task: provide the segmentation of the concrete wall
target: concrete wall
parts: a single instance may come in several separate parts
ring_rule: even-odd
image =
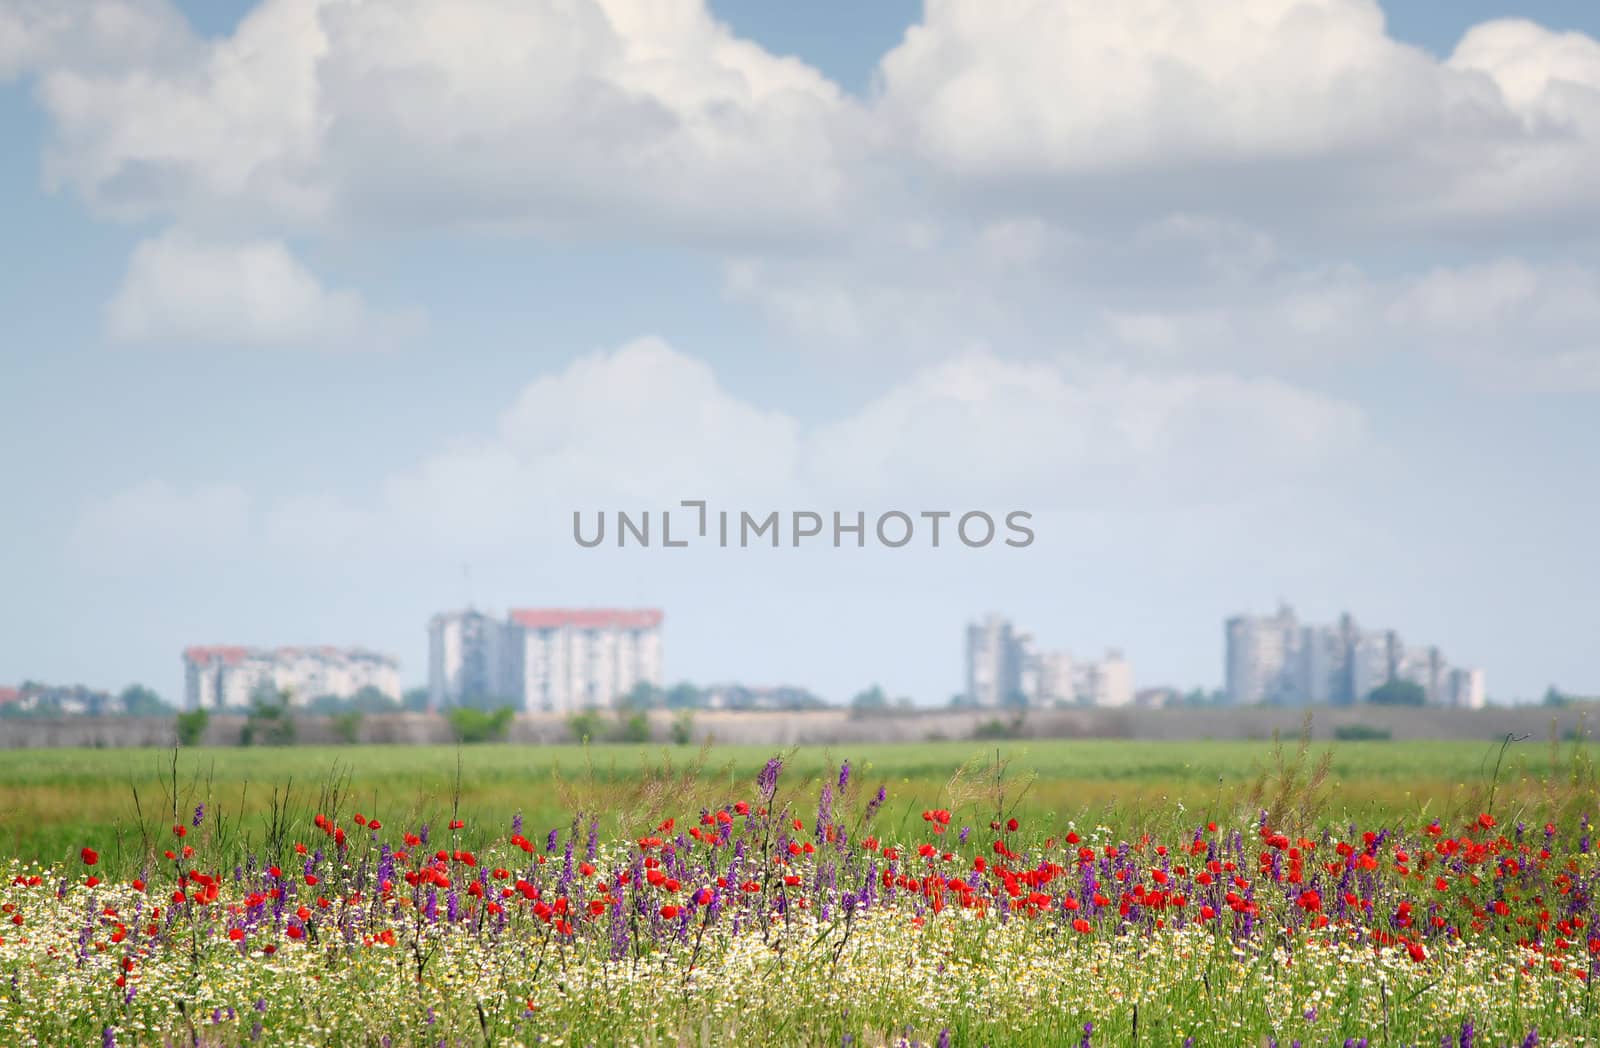
[[[1011,718],[1001,711],[932,710],[857,717],[844,709],[798,713],[745,713],[697,710],[692,726],[695,742],[710,737],[723,744],[787,745],[972,739],[982,723]],[[1153,740],[1268,739],[1275,729],[1288,739],[1298,735],[1306,710],[1251,707],[1247,709],[1089,709],[1033,711],[1024,718],[1019,735],[1030,738],[1113,738]],[[1583,710],[1540,707],[1474,710],[1357,707],[1313,709],[1313,737],[1330,740],[1340,725],[1363,725],[1390,731],[1395,739],[1491,740],[1512,733],[1542,740],[1582,729],[1600,735],[1600,710],[1585,723]],[[0,748],[171,746],[174,740],[173,718],[65,718],[0,720]],[[360,733],[362,743],[447,744],[453,741],[447,722],[441,716],[407,713],[364,716]],[[524,745],[574,741],[565,717],[529,714],[514,721],[509,739]],[[309,744],[340,744],[330,718],[300,717],[296,719],[297,741]],[[237,744],[246,719],[241,716],[213,716],[204,743],[221,746]],[[655,740],[669,740],[672,715],[659,711],[651,716]]]

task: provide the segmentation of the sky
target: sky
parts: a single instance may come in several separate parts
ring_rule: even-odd
[[[1600,8],[1587,1],[1237,0],[704,3],[697,0],[194,0],[0,0],[0,682],[144,683],[179,699],[185,645],[358,644],[399,655],[407,684],[425,682],[427,618],[453,607],[661,606],[668,678],[807,686],[838,702],[870,684],[930,704],[963,688],[963,625],[994,610],[1053,650],[1126,653],[1138,686],[1219,687],[1225,616],[1289,603],[1313,622],[1344,612],[1484,671],[1493,700],[1600,691],[1600,553],[1592,524],[1600,515]],[[581,549],[571,537],[573,511],[662,511],[697,497],[734,512],[1029,511],[1036,539],[1027,547]]]

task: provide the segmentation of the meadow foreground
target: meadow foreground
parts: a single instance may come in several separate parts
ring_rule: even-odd
[[[1191,816],[1174,806],[1157,830],[1016,817],[1022,786],[1001,777],[950,782],[950,806],[886,820],[887,789],[840,764],[819,781],[787,776],[776,757],[753,779],[726,783],[720,802],[674,811],[624,839],[601,834],[599,819],[578,810],[558,828],[484,824],[463,808],[430,825],[356,809],[347,790],[329,789],[310,824],[270,816],[256,836],[197,804],[118,864],[100,856],[107,842],[86,839],[70,863],[10,860],[0,891],[0,1024],[7,1044],[802,1044],[1111,1045],[1578,1045],[1600,1043],[1591,977],[1600,973],[1595,853],[1586,809],[1538,824],[1520,810],[1395,825],[1316,825],[1291,791],[1278,793],[1283,809]],[[669,810],[685,795],[661,779],[651,805]]]

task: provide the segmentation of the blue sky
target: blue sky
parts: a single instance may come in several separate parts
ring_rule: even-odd
[[[631,4],[492,4],[88,0],[66,8],[0,0],[0,273],[0,479],[9,498],[0,522],[0,681],[146,682],[175,697],[188,643],[353,643],[395,652],[420,683],[428,614],[451,605],[652,604],[666,608],[669,677],[808,685],[838,700],[871,682],[934,703],[961,687],[960,627],[986,610],[1003,610],[1050,648],[1125,650],[1139,685],[1218,685],[1223,615],[1288,599],[1312,619],[1352,613],[1487,671],[1491,697],[1536,697],[1547,684],[1600,692],[1596,657],[1599,326],[1600,11],[1591,4],[1251,0],[1228,6],[1149,0],[1140,16],[1094,17],[1098,4]],[[731,509],[1030,509],[1041,523],[1028,550],[578,551],[567,532],[572,509],[657,508],[706,493]]]

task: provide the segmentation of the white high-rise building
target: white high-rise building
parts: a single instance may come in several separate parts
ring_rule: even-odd
[[[1482,670],[1454,670],[1436,646],[1405,646],[1394,630],[1361,630],[1350,615],[1344,614],[1336,625],[1298,627],[1291,610],[1284,606],[1276,615],[1263,617],[1235,616],[1225,623],[1227,689],[1233,703],[1268,702],[1287,704],[1348,704],[1365,702],[1374,690],[1394,680],[1409,681],[1421,687],[1426,705],[1472,707],[1485,703]]]
[[[1448,704],[1456,708],[1480,709],[1486,705],[1485,675],[1482,669],[1458,669],[1450,670],[1448,692]]]
[[[1081,664],[1078,692],[1080,699],[1095,707],[1122,707],[1133,703],[1134,691],[1131,666],[1120,651],[1112,649],[1100,661]]]
[[[1237,616],[1226,621],[1226,689],[1231,703],[1250,704],[1265,701],[1282,701],[1294,692],[1297,661],[1303,639],[1302,632],[1291,608],[1284,604],[1275,615],[1262,617]]]
[[[1451,669],[1437,647],[1406,647],[1398,659],[1395,672],[1397,678],[1415,683],[1422,688],[1427,705],[1454,705],[1451,689]]]
[[[262,693],[288,691],[292,705],[303,706],[322,697],[351,698],[368,687],[398,702],[401,696],[398,659],[362,649],[343,649],[325,646],[268,648],[216,645],[190,647],[183,653],[186,683],[185,706],[189,709],[245,709]]]
[[[1067,651],[1035,651],[1032,635],[1017,633],[1008,620],[991,614],[983,622],[967,626],[968,701],[978,706],[1075,704],[1113,707],[1131,704],[1134,694],[1131,666],[1118,650],[1109,650],[1101,661],[1077,660]]]
[[[1034,686],[1029,695],[1032,702],[1042,705],[1050,705],[1060,702],[1074,702],[1077,697],[1075,682],[1073,657],[1065,651],[1041,652],[1034,657],[1035,667]]]
[[[1025,664],[1028,660],[1028,639],[1015,633],[1010,621],[996,614],[989,614],[981,623],[969,624],[966,633],[967,700],[977,707],[996,707],[1009,704],[1024,696],[1023,681]]]
[[[664,617],[660,609],[518,609],[510,612],[506,624],[506,670],[511,691],[524,711],[572,712],[593,706],[608,707],[643,683],[657,689],[663,686],[661,625]]]
[[[509,702],[515,705],[521,691],[509,674],[509,649],[506,626],[477,610],[468,610],[436,614],[429,623],[429,702],[432,709],[462,705],[489,707]]]
[[[1353,642],[1350,659],[1351,691],[1355,702],[1364,702],[1373,691],[1393,679],[1398,659],[1399,639],[1391,630],[1367,630],[1358,632]]]

